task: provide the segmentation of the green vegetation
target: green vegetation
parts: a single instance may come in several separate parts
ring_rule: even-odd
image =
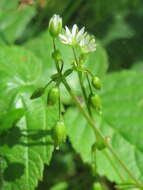
[[[142,27],[143,13],[143,0],[137,0],[77,0],[73,1],[59,0],[0,0],[0,190],[138,190],[143,189],[143,86],[143,31]],[[68,26],[65,32],[64,27]],[[56,14],[61,16],[52,16]]]

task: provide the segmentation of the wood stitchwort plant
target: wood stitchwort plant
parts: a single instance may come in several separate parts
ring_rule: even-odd
[[[61,144],[65,142],[66,136],[66,128],[64,124],[64,120],[61,111],[61,98],[60,87],[62,83],[65,87],[81,113],[85,118],[92,128],[94,132],[96,141],[91,151],[94,152],[103,150],[106,157],[111,163],[117,174],[121,179],[124,184],[124,178],[120,172],[118,172],[118,169],[110,159],[110,157],[106,150],[107,148],[112,155],[119,162],[121,166],[132,180],[134,182],[134,186],[139,189],[143,189],[143,185],[137,180],[133,173],[129,170],[127,165],[120,158],[118,155],[118,152],[115,152],[110,145],[110,141],[108,137],[103,136],[101,132],[96,125],[96,119],[94,116],[94,112],[95,112],[102,117],[102,106],[101,99],[97,91],[96,94],[94,90],[98,91],[102,88],[102,84],[101,80],[98,76],[94,76],[91,71],[90,71],[85,67],[84,63],[90,53],[96,51],[96,43],[94,37],[85,32],[85,28],[79,29],[77,25],[73,25],[72,30],[70,30],[66,25],[65,29],[62,29],[62,18],[58,15],[54,15],[51,19],[49,23],[49,32],[53,40],[53,52],[52,56],[56,66],[57,72],[51,76],[50,82],[43,88],[38,89],[32,94],[31,99],[37,98],[43,95],[45,91],[43,89],[47,88],[53,81],[55,83],[55,87],[50,90],[48,96],[47,103],[53,105],[57,101],[59,101],[59,117],[57,123],[53,129],[53,139],[55,143],[55,148],[58,149]],[[57,38],[66,46],[70,46],[73,52],[74,60],[71,65],[70,69],[64,70],[65,63],[62,58],[62,54],[58,48],[57,50],[56,42]],[[85,106],[81,102],[73,91],[68,83],[67,77],[74,72],[76,72],[78,77],[83,97]],[[87,81],[88,86],[85,88],[85,78]],[[87,89],[87,87],[89,89],[89,93]]]
[[[142,86],[143,80],[142,63],[136,64],[137,59],[142,59],[141,51],[136,51],[139,44],[137,39],[141,39],[141,29],[134,26],[136,20],[142,18],[141,3],[136,2],[132,8],[130,7],[133,2],[129,1],[126,5],[132,11],[125,14],[121,10],[113,10],[112,4],[97,0],[96,6],[94,1],[81,4],[80,11],[74,17],[69,15],[72,11],[76,13],[77,7],[73,7],[80,2],[57,1],[37,0],[30,0],[14,1],[2,0],[0,3],[1,12],[0,17],[0,190],[88,190],[138,190],[143,188],[143,121],[142,117],[143,109],[143,90]],[[64,15],[64,20],[59,15],[55,15],[50,19],[49,26],[47,20],[51,14],[50,10],[57,12],[56,8],[62,7],[60,14]],[[87,32],[85,27],[79,27],[73,23],[73,18],[78,25],[83,25],[88,26],[89,30],[97,35],[96,38]],[[121,0],[117,2],[111,0],[113,4],[122,8],[126,2]],[[140,16],[132,14],[133,9],[137,6],[140,8]],[[107,11],[110,18],[113,16],[114,23],[109,23],[105,13]],[[42,2],[48,2],[44,9],[38,5]],[[72,27],[63,27],[63,23],[69,23]],[[133,23],[126,19],[134,16]],[[136,66],[141,65],[138,69],[131,67],[132,64]],[[136,39],[137,42],[133,45],[131,41]],[[63,4],[68,4],[67,8],[63,7]],[[124,44],[122,44],[123,39],[126,39]],[[89,7],[94,8],[91,12]],[[83,13],[85,8],[87,12]],[[94,19],[91,19],[92,13]],[[83,21],[84,16],[87,18]],[[55,5],[55,9],[51,8]]]

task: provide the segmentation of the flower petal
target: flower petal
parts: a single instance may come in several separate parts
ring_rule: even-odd
[[[75,38],[78,30],[78,26],[75,24],[74,23],[72,30],[72,37]]]
[[[81,38],[84,33],[85,27],[84,27],[78,32],[77,37],[77,39]]]
[[[67,36],[71,36],[71,33],[68,27],[66,25],[65,27]]]

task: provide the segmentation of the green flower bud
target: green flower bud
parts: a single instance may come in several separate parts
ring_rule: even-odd
[[[55,50],[52,54],[53,59],[58,62],[62,60],[62,58],[61,54],[59,50]]]
[[[54,14],[56,15],[52,15],[54,16],[50,19],[49,26],[49,32],[50,34],[53,38],[58,37],[58,36],[60,33],[62,29],[62,18],[58,15]]]
[[[89,102],[92,107],[96,109],[96,111],[101,112],[102,107],[101,100],[100,96],[96,94],[91,94],[89,97]]]
[[[59,89],[56,87],[54,87],[50,89],[48,94],[47,101],[48,106],[49,105],[53,105],[58,101],[59,95]]]
[[[57,148],[63,143],[66,141],[66,128],[63,121],[58,121],[54,127],[53,130],[53,138],[55,147]]]
[[[101,89],[102,85],[100,78],[99,78],[95,76],[95,77],[92,78],[92,85],[97,89]]]
[[[44,88],[39,88],[35,90],[31,96],[30,99],[35,99],[43,95],[43,94],[45,90]]]

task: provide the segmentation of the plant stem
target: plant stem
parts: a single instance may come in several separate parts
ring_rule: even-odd
[[[44,87],[45,90],[51,83],[52,82],[54,81],[50,80]]]
[[[92,88],[90,82],[89,78],[87,73],[86,72],[86,76],[88,83],[91,95],[92,94],[93,94]]]
[[[61,96],[60,98],[61,95],[60,90],[60,86],[58,86],[59,92],[59,97],[58,101],[59,105],[59,121],[61,118]]]
[[[61,73],[61,70],[60,70],[58,62],[55,62],[57,71],[59,72],[57,73]],[[53,38],[53,43],[54,51],[56,51],[56,49],[55,38]]]
[[[88,100],[84,86],[82,76],[82,74],[79,70],[78,72],[78,77],[80,85],[82,92],[85,102],[89,115],[92,115],[91,110],[88,103]],[[75,51],[74,47],[73,49],[72,47],[73,51],[74,57],[77,65],[79,65]]]
[[[124,163],[119,157],[116,153],[104,138],[104,137],[100,131],[96,126],[94,122],[82,107],[79,101],[72,91],[66,80],[67,79],[62,78],[62,82],[69,93],[73,99],[78,108],[82,114],[88,122],[92,128],[96,136],[99,136],[101,138],[108,149],[120,164],[122,167],[131,178],[136,184],[139,188],[143,189],[143,186],[134,176],[126,166]]]

